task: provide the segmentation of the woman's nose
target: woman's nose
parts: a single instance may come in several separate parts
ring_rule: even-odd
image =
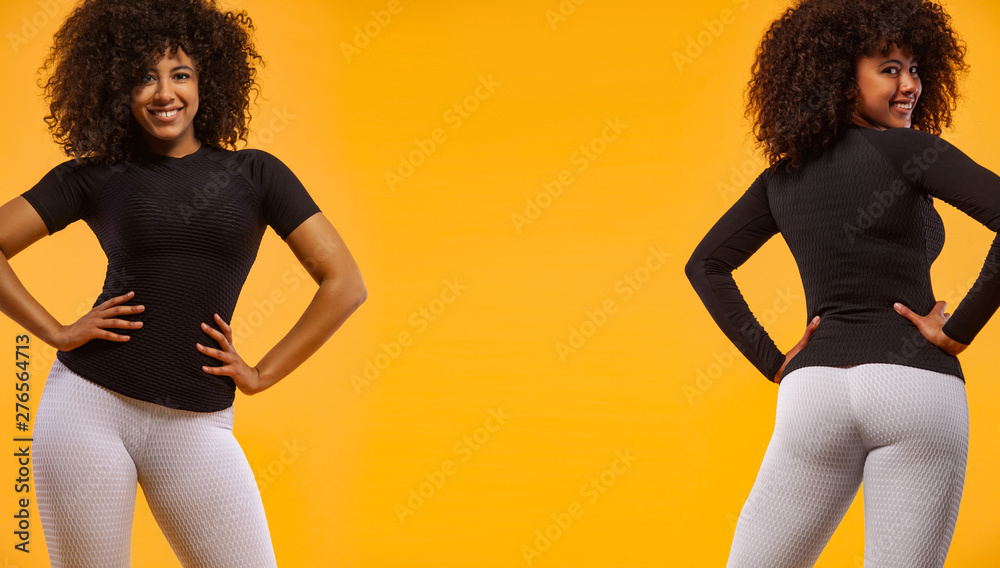
[[[161,81],[157,83],[157,87],[155,93],[154,93],[156,100],[167,101],[174,99],[172,87],[169,81]]]

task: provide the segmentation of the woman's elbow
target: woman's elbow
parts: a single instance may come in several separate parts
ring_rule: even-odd
[[[352,289],[352,297],[354,301],[355,310],[359,307],[367,300],[368,294],[367,289],[363,282],[359,278],[358,281]]]
[[[691,284],[694,285],[698,282],[704,280],[706,276],[706,264],[705,259],[698,255],[693,255],[686,264],[684,270],[686,276]]]
[[[354,272],[341,278],[341,281],[335,286],[336,294],[349,304],[355,309],[361,306],[366,300],[368,296],[367,289],[359,272],[355,271]]]

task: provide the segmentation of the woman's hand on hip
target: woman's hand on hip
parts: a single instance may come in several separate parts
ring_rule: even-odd
[[[807,344],[810,337],[819,325],[820,320],[820,316],[815,316],[807,326],[805,331],[799,342],[786,354],[784,363],[782,364],[775,377],[774,381],[776,384],[780,384],[784,370],[793,357],[799,353]]]
[[[112,329],[137,329],[142,327],[142,322],[119,319],[121,315],[137,314],[145,310],[143,305],[121,305],[134,297],[134,292],[129,292],[124,295],[112,298],[94,307],[74,323],[62,327],[54,345],[58,349],[64,351],[70,351],[94,339],[101,339],[118,342],[125,342],[129,340],[130,336],[108,331]]]
[[[938,301],[932,309],[930,313],[925,316],[918,315],[907,307],[899,303],[894,303],[894,308],[897,312],[915,325],[926,340],[951,355],[957,355],[966,349],[968,345],[960,343],[950,338],[944,333],[943,327],[951,315],[944,311],[947,305],[945,301]]]
[[[221,361],[224,365],[215,367],[203,366],[202,370],[208,374],[217,375],[223,375],[231,377],[241,392],[248,395],[255,394],[264,390],[269,386],[264,384],[257,369],[246,364],[233,347],[232,329],[218,314],[214,314],[215,320],[222,332],[204,323],[201,324],[202,330],[215,340],[221,348],[217,349],[209,347],[200,343],[196,344],[197,349],[202,353]]]

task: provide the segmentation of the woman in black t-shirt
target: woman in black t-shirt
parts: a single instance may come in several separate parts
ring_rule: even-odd
[[[0,207],[0,310],[59,352],[46,383],[33,426],[38,505],[52,566],[128,567],[131,526],[137,484],[141,484],[156,519],[182,564],[189,567],[275,566],[275,560],[260,494],[247,460],[232,434],[234,390],[253,395],[273,386],[316,352],[367,296],[358,268],[340,237],[293,174],[277,158],[256,150],[233,151],[237,142],[247,140],[250,96],[256,89],[254,65],[261,60],[250,37],[254,26],[246,13],[220,12],[210,0],[83,0],[57,33],[47,66],[50,130],[73,160],[54,169],[31,190]],[[233,347],[232,312],[266,226],[272,226],[320,286],[297,324],[255,365],[248,364]],[[81,218],[93,229],[110,260],[104,289],[91,310],[77,321],[64,326],[30,296],[6,261],[33,243]]]

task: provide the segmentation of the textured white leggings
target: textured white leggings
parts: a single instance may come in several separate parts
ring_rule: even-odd
[[[232,433],[233,408],[207,414],[173,409],[125,397],[79,377],[56,360],[46,382],[34,426],[34,445],[39,512],[52,567],[57,568],[116,568],[130,566],[130,541],[137,483],[141,485],[156,520],[183,567],[241,568],[274,567],[276,563],[261,498],[248,462]]]
[[[865,568],[942,568],[954,531],[964,483],[968,446],[968,410],[964,384],[958,377],[899,365],[869,364],[849,368],[809,367],[793,371],[780,382],[775,427],[755,484],[741,512],[728,563],[729,568],[803,568],[813,566],[856,495],[860,483],[864,483]]]

